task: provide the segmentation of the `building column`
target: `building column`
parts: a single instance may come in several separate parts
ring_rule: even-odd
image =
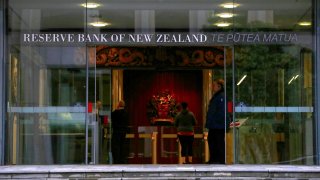
[[[136,10],[135,13],[135,32],[138,33],[154,33],[155,31],[155,11],[153,10]]]
[[[313,9],[314,9],[315,18],[313,22],[314,24],[315,39],[314,40],[314,51],[313,49],[314,55],[315,66],[314,73],[314,77],[315,83],[314,81],[315,86],[314,111],[314,126],[315,152],[315,162],[318,166],[320,163],[320,112],[320,10],[319,12],[320,6],[320,0],[315,0],[314,3]]]
[[[0,124],[0,165],[4,165],[4,155],[5,157],[4,150],[4,144],[6,136],[5,135],[5,124],[4,126],[5,120],[5,103],[6,105],[5,98],[5,65],[4,46],[6,39],[5,41],[4,34],[4,27],[5,29],[4,22],[4,1],[2,0],[0,0],[0,47],[0,89],[1,87],[0,93],[0,117],[1,115]]]
[[[210,24],[208,20],[208,18],[214,14],[214,11],[204,10],[190,10],[189,13],[189,28],[190,32],[196,32],[194,33],[201,32],[202,29],[207,26],[210,26]]]

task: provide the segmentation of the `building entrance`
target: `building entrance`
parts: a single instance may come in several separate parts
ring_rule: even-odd
[[[156,47],[140,48],[136,48],[96,47],[96,55],[97,62],[95,66],[96,70],[96,97],[96,101],[100,101],[104,98],[103,106],[106,107],[109,102],[112,109],[110,109],[108,119],[112,122],[111,112],[120,100],[124,100],[129,114],[129,120],[127,137],[125,142],[126,148],[127,163],[132,164],[169,163],[174,164],[179,163],[180,146],[177,140],[177,132],[173,124],[175,116],[178,112],[179,103],[186,102],[189,104],[189,108],[195,115],[197,122],[195,127],[194,156],[194,163],[204,163],[208,155],[208,148],[205,142],[205,131],[204,127],[207,104],[211,97],[212,93],[211,85],[213,77],[224,79],[224,51],[223,47],[187,48],[168,48],[160,47],[158,51]],[[111,85],[102,83],[103,76],[111,76]],[[108,152],[100,148],[102,152],[98,153],[103,157],[107,157]],[[164,110],[160,110],[160,103],[168,103]],[[103,75],[103,72],[110,68],[110,74]],[[169,102],[159,102],[164,98]],[[112,123],[107,125],[112,131]],[[112,94],[110,99],[102,96],[110,96],[110,92]],[[122,60],[127,57],[127,64]],[[161,113],[166,115],[161,118]],[[107,162],[105,159],[99,162]]]
[[[227,135],[227,147],[226,158],[228,163],[258,163],[285,162],[285,159],[292,159],[295,153],[299,154],[305,153],[311,149],[290,150],[294,140],[300,147],[303,143],[301,136],[296,136],[291,133],[299,133],[299,131],[287,131],[292,124],[292,118],[297,118],[291,113],[297,113],[304,116],[312,112],[308,105],[310,96],[308,92],[310,67],[310,53],[302,50],[299,58],[281,47],[271,46],[236,46],[232,48],[224,47],[212,47],[213,58],[209,56],[211,47],[196,48],[166,48],[162,47],[157,50],[151,47],[130,49],[126,48],[96,48],[97,60],[101,61],[95,66],[98,70],[102,67],[111,69],[111,76],[112,82],[110,88],[112,105],[123,99],[128,102],[129,107],[135,114],[132,120],[132,133],[128,135],[135,149],[128,153],[128,163],[178,163],[178,146],[174,143],[175,131],[165,126],[156,127],[150,124],[147,113],[147,99],[162,91],[163,84],[167,84],[171,93],[176,85],[184,81],[170,82],[176,77],[185,76],[189,85],[185,86],[184,90],[191,89],[192,85],[203,82],[196,87],[202,86],[197,94],[202,94],[202,104],[200,118],[202,123],[199,127],[199,141],[204,141],[204,131],[203,125],[205,118],[206,106],[211,96],[210,83],[215,78],[225,78],[228,111],[234,122],[233,127]],[[205,162],[205,145],[199,145],[198,162]],[[262,51],[267,54],[272,53],[267,61],[256,59],[256,55]],[[157,147],[152,149],[153,132],[157,132]],[[121,58],[128,57],[126,62],[120,60],[120,55],[116,55],[122,49],[126,49]],[[289,94],[296,94],[302,101],[288,99]],[[277,58],[283,56],[291,57],[291,61],[277,61]],[[295,109],[292,104],[304,102],[305,106]],[[304,88],[297,83],[303,73]],[[302,121],[299,126],[307,128],[310,124]],[[277,91],[273,91],[266,87],[276,87]],[[293,91],[292,86],[297,86],[298,92]],[[139,132],[148,132],[147,135],[139,135]],[[303,63],[303,70],[296,62]],[[287,49],[294,49],[294,46],[286,46]],[[161,147],[164,141],[166,145],[165,148]],[[145,126],[139,128],[139,122]],[[145,106],[142,110],[137,108]],[[285,154],[290,151],[292,155]],[[198,111],[193,106],[193,111]],[[297,161],[308,161],[307,159]],[[157,85],[152,85],[153,81]],[[289,64],[292,68],[288,69]],[[144,145],[137,146],[139,143]],[[153,151],[156,155],[152,156]],[[143,152],[147,149],[146,154]]]
[[[195,162],[204,163],[207,159],[205,130],[203,126],[208,103],[212,95],[211,86],[212,79],[223,78],[225,82],[228,112],[232,118],[234,125],[226,136],[227,147],[226,157],[228,163],[260,164],[279,163],[313,164],[313,157],[308,155],[313,153],[311,137],[313,124],[312,61],[312,53],[306,49],[302,49],[294,45],[242,45],[244,46],[222,47],[138,47],[131,48],[98,46],[82,48],[64,47],[59,48],[43,47],[37,57],[30,53],[23,56],[12,52],[9,62],[8,80],[10,88],[8,92],[8,128],[10,133],[7,138],[9,144],[7,150],[9,154],[8,161],[12,164],[112,164],[111,130],[112,112],[120,100],[125,100],[132,115],[126,135],[127,145],[126,159],[128,164],[179,163],[179,147],[176,141],[176,129],[170,126],[155,125],[148,108],[148,103],[152,97],[162,93],[175,97],[176,101],[190,100],[190,110],[196,114],[198,122],[195,139]],[[62,59],[57,61],[58,54]],[[269,55],[261,57],[261,53]],[[44,147],[44,152],[38,147]]]
[[[225,79],[225,84],[228,112],[234,123],[229,133],[232,147],[226,149],[232,151],[229,162],[237,164],[318,164],[319,156],[318,89],[318,43],[319,39],[316,27],[319,5],[312,0],[288,1],[280,1],[260,3],[255,0],[242,1],[225,4],[219,1],[196,0],[184,1],[177,0],[125,1],[100,2],[93,7],[79,1],[63,1],[42,0],[40,4],[35,0],[12,0],[2,3],[5,14],[2,23],[2,78],[3,86],[1,108],[2,112],[0,161],[4,164],[113,164],[110,139],[112,127],[112,113],[120,100],[125,100],[131,113],[137,113],[129,123],[129,133],[125,133],[128,142],[127,163],[178,163],[175,129],[161,124],[171,120],[161,116],[159,124],[153,125],[155,119],[148,119],[150,111],[135,110],[144,106],[148,109],[147,101],[152,96],[163,92],[161,83],[171,83],[164,77],[157,78],[153,76],[169,74],[174,79],[181,75],[186,76],[187,87],[176,91],[174,86],[183,81],[179,79],[170,85],[169,94],[173,92],[178,101],[193,97],[200,97],[201,101],[189,102],[191,111],[195,111],[198,121],[202,122],[196,131],[196,141],[205,141],[205,130],[203,126],[208,103],[212,95],[211,88],[211,80],[218,78]],[[184,90],[188,90],[200,81],[198,95],[187,95],[178,99]],[[199,163],[206,161],[205,148],[195,142]],[[159,84],[151,85],[151,77],[156,78]],[[146,100],[137,105],[139,100],[144,98]],[[148,71],[153,74],[140,75]],[[140,92],[149,88],[153,88],[147,92]],[[167,112],[165,108],[159,114]],[[140,86],[141,89],[131,90]]]
[[[143,70],[124,70],[124,98],[127,103],[127,107],[130,114],[130,124],[134,132],[143,133],[157,132],[157,163],[178,163],[179,145],[177,142],[176,129],[173,125],[174,119],[179,110],[179,103],[184,102],[188,102],[190,110],[195,114],[197,121],[196,132],[202,134],[203,124],[202,106],[203,94],[202,70],[182,71],[165,71]],[[151,152],[152,146],[145,140],[140,140],[142,147],[135,147],[137,152],[132,152],[131,154],[132,158],[138,159],[145,156],[148,157],[146,153]],[[204,147],[201,144],[201,140],[197,139],[195,142],[195,147]],[[202,153],[200,148],[199,152],[195,153],[196,159],[200,160]],[[138,143],[132,143],[136,146]],[[142,162],[138,160],[137,163]]]

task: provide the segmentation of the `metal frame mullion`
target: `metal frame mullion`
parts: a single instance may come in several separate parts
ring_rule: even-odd
[[[314,100],[314,110],[315,108],[314,115],[314,122],[315,126],[314,130],[315,150],[315,164],[319,165],[320,163],[320,121],[320,72],[320,55],[319,57],[320,51],[320,10],[319,12],[320,6],[320,0],[314,0],[314,5],[313,3],[314,11],[314,35],[313,33],[314,39],[314,57],[315,61],[314,72],[314,83],[315,87]]]

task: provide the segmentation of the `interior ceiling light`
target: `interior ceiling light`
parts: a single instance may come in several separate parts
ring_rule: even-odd
[[[231,25],[231,23],[225,22],[221,22],[214,24],[219,27],[227,27]]]
[[[304,22],[297,23],[301,26],[311,26],[311,22],[304,21]]]
[[[234,14],[230,13],[221,13],[217,14],[218,17],[225,18],[230,18],[234,16]]]
[[[224,8],[228,8],[228,9],[232,8],[236,8],[241,4],[233,3],[225,3],[220,5]]]
[[[100,5],[101,4],[93,3],[84,3],[80,5],[86,8],[90,8],[90,9],[99,7]]]
[[[106,22],[100,21],[98,21],[96,22],[91,23],[89,24],[95,27],[104,27],[112,24]]]

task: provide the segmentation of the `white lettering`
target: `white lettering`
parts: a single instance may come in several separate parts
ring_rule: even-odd
[[[255,33],[236,32],[232,33],[214,33],[210,34],[194,33],[186,34],[188,33],[175,33],[143,34],[145,33],[137,34],[116,33],[112,34],[85,34],[60,33],[51,33],[27,33],[22,35],[23,42],[28,43],[56,43],[65,42],[69,43],[76,42],[110,42],[108,41],[117,42],[126,42],[139,43],[144,42],[148,43],[154,41],[158,43],[198,43],[207,42],[208,34],[212,41],[210,42],[221,43],[286,43],[297,42],[299,37],[296,33],[291,33],[281,32],[277,33],[273,32],[267,33],[259,32]]]
[[[170,42],[169,37],[171,35],[167,34],[162,35],[164,36],[164,38],[163,42]]]
[[[119,34],[120,39],[119,42],[123,42],[124,38],[125,38],[125,34]]]
[[[191,40],[189,36],[190,35],[186,35],[185,39],[182,39],[181,34],[178,34],[178,42],[191,42]]]
[[[253,42],[253,34],[248,34],[247,38],[247,42]]]
[[[74,36],[73,34],[68,34],[68,42],[74,42],[75,41]]]
[[[93,34],[93,41],[96,42],[100,42],[100,40],[99,35],[95,34]]]
[[[228,43],[231,39],[232,42],[233,38],[233,34],[227,34],[226,42],[227,41]]]
[[[294,37],[291,37],[291,41],[298,41],[298,39],[297,34],[293,34],[292,36]]]
[[[153,34],[129,34],[129,42],[151,42],[152,38],[153,38]],[[158,33],[157,37],[159,41],[161,39],[161,35],[160,33],[160,38]],[[124,34],[123,35],[124,37]],[[120,41],[121,43],[121,40]]]
[[[218,36],[218,40],[216,41],[220,42],[223,42],[224,40],[224,34],[219,34]]]
[[[271,34],[266,35],[268,34],[264,34],[263,38],[263,42],[270,42],[271,40],[271,36],[272,38]]]
[[[284,34],[278,34],[280,43],[282,40],[282,36],[283,38]]]
[[[212,41],[215,42],[215,37],[216,39],[217,34],[212,34]]]
[[[134,41],[132,42],[136,42],[135,39],[134,35],[130,34],[129,35],[129,42]]]
[[[152,38],[153,38],[153,34],[145,34],[144,37],[146,42],[151,42]]]
[[[276,41],[277,42],[278,41],[277,36],[277,34],[273,34],[272,37],[271,41],[273,42]]]
[[[62,41],[63,42],[65,42],[66,36],[67,35],[60,34]],[[59,42],[59,41],[58,40],[58,42]]]
[[[256,42],[260,42],[260,36],[257,34],[256,34],[253,41]]]
[[[55,42],[59,42],[59,35],[57,34],[53,34],[53,36],[52,40],[50,36],[51,41]],[[50,41],[49,39],[48,41]]]
[[[157,41],[155,42],[164,42],[160,39],[162,39],[162,34],[157,34]]]
[[[85,41],[86,42],[91,42],[91,39],[90,34],[87,34]]]
[[[198,35],[193,34],[192,37],[196,42],[199,42],[199,35],[197,34]],[[187,37],[188,39],[188,34]],[[189,38],[189,40],[190,40],[190,39]]]
[[[207,36],[204,34],[200,34],[200,42],[206,42],[207,40]]]
[[[38,36],[39,40],[39,42],[44,42],[44,38],[43,34],[39,34]]]
[[[84,38],[84,34],[78,34],[78,42],[84,42],[86,40]]]
[[[143,42],[142,38],[142,34],[137,34],[136,36],[137,42]]]
[[[235,33],[237,34],[234,34],[233,42],[239,42],[241,37],[240,38],[240,34],[239,33]]]
[[[111,37],[111,41],[113,42],[117,42],[119,38],[117,34],[112,34]]]
[[[177,42],[177,40],[175,36],[173,36],[171,40],[173,42]]]
[[[30,34],[24,34],[23,38],[24,36],[23,41],[26,42],[30,42]]]

